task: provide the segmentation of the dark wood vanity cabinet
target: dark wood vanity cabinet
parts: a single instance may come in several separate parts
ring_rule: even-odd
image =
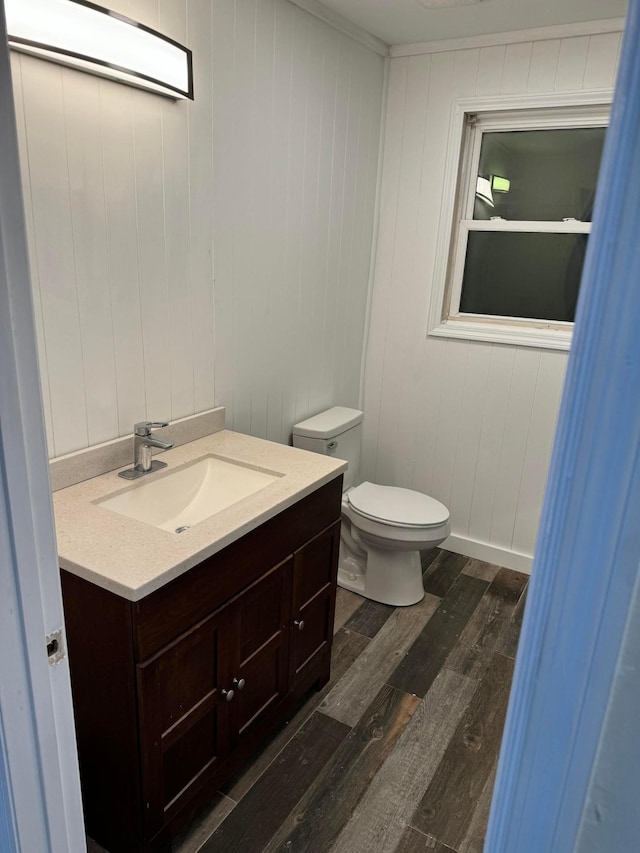
[[[212,774],[227,756],[231,748],[230,719],[226,706],[225,687],[228,683],[227,614],[224,610],[206,619],[152,658],[136,667],[138,697],[143,809],[146,829],[152,835],[159,831],[190,795],[200,776]]]
[[[213,775],[245,735],[251,732],[286,696],[289,684],[287,670],[292,558],[288,559],[270,570],[245,591],[147,660],[136,666],[142,764],[142,791],[146,828],[152,836],[176,816],[205,778]]]
[[[133,603],[63,570],[63,593],[87,832],[111,853],[135,851],[169,851],[171,837],[201,808],[224,781],[231,776],[309,688],[327,683],[329,672],[339,542],[341,481],[337,478],[143,600]]]
[[[318,660],[330,654],[335,605],[335,572],[337,568],[337,553],[339,546],[340,527],[339,523],[319,534],[306,545],[293,554],[293,611],[291,623],[290,681],[294,683],[304,677],[305,670],[315,668]]]

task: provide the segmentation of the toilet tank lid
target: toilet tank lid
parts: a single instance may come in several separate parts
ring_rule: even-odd
[[[293,435],[325,439],[330,439],[361,423],[363,419],[362,411],[344,407],[334,407],[293,425]]]

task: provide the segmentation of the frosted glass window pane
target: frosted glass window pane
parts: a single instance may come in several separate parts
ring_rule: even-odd
[[[591,222],[596,187],[606,128],[576,128],[528,131],[483,132],[478,176],[490,181],[493,206],[486,200],[476,196],[473,219],[488,219],[494,215],[509,220],[546,221],[560,221],[566,217]]]
[[[475,232],[469,232],[460,306],[460,312],[523,318],[573,322],[587,242],[587,234],[530,233],[516,232]]]

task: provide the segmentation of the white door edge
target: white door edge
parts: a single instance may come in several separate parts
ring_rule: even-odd
[[[2,0],[0,0],[0,213],[0,441],[0,693],[0,801],[4,806],[0,822],[12,828],[13,838],[2,839],[2,848],[42,853],[81,853],[86,850],[83,822],[68,661],[66,656],[54,667],[48,663],[45,636],[64,627],[37,358],[11,78]]]

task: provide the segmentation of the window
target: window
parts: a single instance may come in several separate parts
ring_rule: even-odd
[[[594,205],[595,192],[608,119],[608,105],[599,104],[510,110],[463,110],[455,203],[450,220],[454,228],[444,237],[449,246],[442,310],[431,333],[565,348],[569,345]]]

